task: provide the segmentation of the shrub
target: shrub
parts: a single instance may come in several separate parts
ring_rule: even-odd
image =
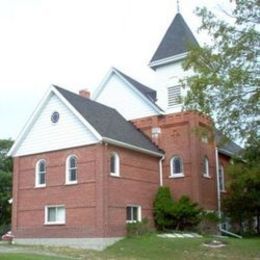
[[[151,233],[152,229],[149,227],[148,218],[147,220],[146,218],[141,221],[130,223],[127,224],[127,236],[129,237],[145,235],[146,234]]]
[[[169,187],[159,187],[159,188],[156,194],[153,206],[154,206],[154,218],[156,227],[160,230],[164,230],[168,228],[172,228],[173,222],[172,214],[173,208],[173,199],[171,195]]]
[[[183,196],[175,203],[171,195],[169,187],[160,187],[157,192],[155,197],[154,204],[154,217],[156,226],[158,230],[175,229],[179,230],[190,229],[198,225],[201,220],[200,216],[202,212],[202,208],[199,208],[198,204],[193,202],[186,196]]]
[[[198,204],[193,202],[186,196],[182,196],[179,200],[179,201],[173,204],[173,208],[172,215],[174,222],[173,220],[173,225],[175,229],[180,230],[190,229],[196,226],[200,223],[201,219],[200,216],[202,212],[202,210],[198,205]]]

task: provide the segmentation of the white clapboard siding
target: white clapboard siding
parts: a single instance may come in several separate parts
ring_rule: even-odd
[[[113,73],[106,82],[101,92],[96,99],[97,102],[101,103],[114,108],[125,118],[128,120],[154,115],[159,113],[146,101],[139,96],[143,94],[138,94],[126,83],[121,79],[114,73]]]
[[[52,94],[40,112],[38,117],[29,130],[19,146],[19,147],[14,156],[26,155],[50,151],[63,149],[71,147],[75,147],[85,145],[96,142],[97,139],[87,127],[69,110],[55,94]],[[51,120],[51,116],[54,111],[59,112],[60,116],[59,120],[55,125]]]

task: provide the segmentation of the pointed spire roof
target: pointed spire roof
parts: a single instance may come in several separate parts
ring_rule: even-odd
[[[152,58],[149,65],[153,68],[166,63],[170,62],[176,58],[185,54],[188,50],[188,45],[199,45],[196,39],[186,23],[180,13],[177,13],[173,21],[168,29],[165,34],[162,40]]]

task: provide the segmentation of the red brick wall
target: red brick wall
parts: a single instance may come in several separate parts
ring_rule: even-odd
[[[133,204],[142,206],[142,218],[147,217],[152,224],[152,205],[155,193],[159,184],[158,164],[159,159],[151,156],[121,148],[108,145],[96,145],[91,146],[46,153],[36,155],[26,156],[14,159],[13,192],[14,201],[13,206],[12,228],[15,236],[18,238],[51,237],[105,237],[122,236],[126,234],[126,205]],[[66,223],[63,225],[44,225],[44,209],[46,205],[64,205],[66,212]],[[65,185],[65,167],[66,157],[74,153],[78,159],[78,184],[72,185]],[[47,163],[47,185],[43,188],[35,188],[35,168],[36,162],[40,159],[45,159]],[[120,157],[120,177],[114,177],[110,176],[110,156],[112,152],[117,152]]]
[[[102,158],[103,150],[103,145],[98,145],[45,153],[37,155],[26,156],[14,159],[13,190],[13,196],[14,200],[13,205],[12,228],[16,237],[88,237],[97,236],[100,231],[98,226],[99,224],[99,218],[97,214],[100,206],[98,200],[96,184],[99,183],[100,168],[103,164]],[[44,207],[47,205],[64,205],[66,210],[66,225],[44,225]],[[78,184],[74,185],[65,185],[65,164],[67,156],[74,153],[78,158]],[[45,159],[47,163],[47,185],[43,188],[35,188],[35,168],[36,162],[40,159]]]
[[[106,158],[107,165],[108,181],[107,200],[108,212],[107,216],[108,226],[108,235],[113,236],[121,236],[126,234],[126,207],[129,205],[141,205],[142,218],[147,218],[152,226],[153,222],[152,206],[155,194],[159,185],[159,158],[150,156],[140,153],[121,148],[108,145],[107,148],[107,160]],[[110,157],[112,152],[116,152],[120,157],[120,177],[115,177],[110,175]]]
[[[198,128],[202,127],[207,129],[210,132],[211,121],[206,117],[194,112],[182,112],[158,117],[157,116],[134,120],[133,123],[147,135],[152,138],[151,129],[154,127],[160,127],[161,133],[157,139],[154,138],[154,142],[158,144],[160,148],[165,151],[165,159],[163,163],[163,180],[164,184],[170,187],[173,194],[174,198],[178,198],[182,195],[188,195],[192,200],[197,202],[206,209],[216,209],[217,205],[216,197],[217,195],[216,185],[215,158],[215,143],[209,137],[209,143],[207,144],[203,143],[200,136],[196,133]],[[184,178],[169,178],[170,174],[170,161],[173,155],[179,155],[182,157],[184,165]],[[202,162],[205,155],[209,158],[210,178],[206,178],[202,176]]]

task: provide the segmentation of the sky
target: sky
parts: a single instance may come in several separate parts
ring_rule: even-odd
[[[147,65],[176,13],[177,9],[176,0],[98,0],[91,1],[86,0],[0,0],[0,139],[10,138],[15,140],[32,113],[52,83],[74,92],[87,88],[92,92],[100,83],[110,68],[114,66],[123,72],[148,85],[152,82],[153,72]],[[180,12],[198,40],[202,44],[208,40],[206,35],[197,34],[197,29],[200,24],[200,20],[194,13],[196,6],[205,6],[221,15],[221,8],[228,7],[230,0],[179,0]]]

